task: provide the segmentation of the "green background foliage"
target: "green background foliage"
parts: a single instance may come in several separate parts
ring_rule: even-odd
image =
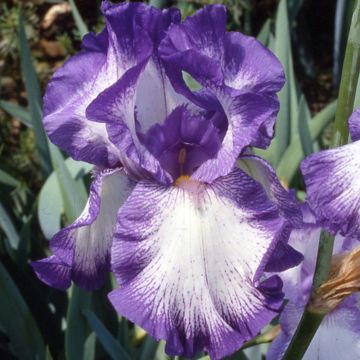
[[[56,17],[50,27],[45,29],[42,22],[47,11],[59,2],[55,0],[22,1],[3,1],[0,7],[0,201],[0,359],[56,359],[77,360],[109,359],[132,360],[164,360],[169,358],[164,352],[164,343],[155,341],[141,329],[115,313],[105,295],[116,286],[111,276],[103,289],[90,293],[73,286],[68,292],[62,292],[45,286],[34,275],[29,265],[30,261],[49,255],[48,241],[61,227],[73,221],[81,212],[86,201],[92,166],[69,158],[48,140],[42,126],[42,94],[51,75],[65,60],[79,49],[81,37],[89,30],[98,32],[103,26],[98,1],[68,0],[72,10]],[[266,159],[274,166],[283,184],[296,189],[299,200],[305,197],[303,181],[299,172],[299,164],[305,156],[328,146],[336,110],[336,100],[346,40],[354,1],[258,0],[223,0],[228,9],[228,30],[243,32],[256,37],[279,57],[284,67],[287,82],[279,95],[281,107],[276,126],[276,134],[268,150],[252,150]],[[268,338],[259,336],[229,359],[261,359],[266,351]],[[158,7],[177,6],[185,17],[207,4],[215,3],[209,0],[179,1],[151,0],[151,4]],[[355,100],[355,106],[360,106],[360,90]],[[198,359],[209,359],[205,354],[198,354]]]

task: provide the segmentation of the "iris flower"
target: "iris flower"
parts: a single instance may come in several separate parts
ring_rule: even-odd
[[[351,115],[349,122],[349,129],[353,142],[349,144],[333,149],[319,152],[310,156],[303,161],[301,168],[306,183],[309,203],[319,223],[333,233],[339,232],[344,236],[360,237],[360,204],[358,195],[360,190],[360,108]]]
[[[302,229],[296,229],[291,233],[289,244],[304,255],[304,260],[301,264],[286,271],[281,274],[285,296],[289,301],[280,317],[281,333],[273,342],[267,354],[267,360],[281,360],[294,334],[310,295],[313,277],[315,269],[317,252],[313,249],[317,249],[320,237],[321,227],[315,223],[315,218],[309,209],[304,206],[304,218],[306,222]],[[303,358],[305,360],[321,359],[332,360],[355,360],[360,358],[360,311],[358,307],[355,293],[346,298],[331,311],[325,317],[311,342]],[[339,235],[335,239],[334,254],[338,255],[349,251],[360,245],[358,240],[343,237]]]
[[[36,273],[45,283],[64,290],[74,281],[78,286],[91,290],[101,287],[111,268],[120,286],[108,296],[119,313],[141,326],[153,337],[167,340],[166,351],[172,355],[178,354],[190,357],[203,349],[216,360],[238,349],[243,342],[251,338],[276,315],[282,304],[281,280],[276,276],[264,277],[264,271],[280,271],[301,261],[301,255],[287,244],[290,229],[301,221],[301,214],[293,197],[282,187],[270,165],[258,157],[247,154],[249,146],[266,147],[270,143],[279,106],[276,94],[284,84],[283,70],[277,58],[256,40],[238,33],[226,33],[226,9],[219,5],[209,6],[182,22],[178,9],[160,10],[138,3],[125,3],[115,6],[104,0],[102,8],[107,27],[100,35],[89,34],[84,38],[81,52],[67,61],[55,74],[47,88],[44,100],[44,126],[51,140],[75,159],[95,164],[94,177],[87,205],[78,219],[55,235],[51,242],[52,255],[33,264]],[[184,79],[185,74],[202,87],[196,91],[190,89]],[[235,165],[240,154],[239,168]]]

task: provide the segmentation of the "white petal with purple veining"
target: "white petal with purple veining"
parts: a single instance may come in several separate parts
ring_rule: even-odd
[[[331,231],[335,232],[339,231],[344,236],[356,236],[360,235],[360,203],[359,199],[360,189],[360,140],[356,142],[334,149],[319,152],[308,157],[302,163],[301,168],[307,188],[308,196],[308,202],[320,224],[327,227]]]
[[[134,185],[126,176],[122,169],[108,169],[98,173],[91,187],[89,199],[82,213],[76,221],[56,234],[50,243],[53,253],[51,257],[33,263],[34,269],[42,280],[52,286],[63,289],[69,287],[71,279],[81,287],[91,290],[101,287],[110,269],[110,249],[118,210],[127,198]]]
[[[164,187],[148,182],[139,183],[118,215],[118,224],[112,249],[112,266],[120,287],[110,294],[110,299],[119,313],[142,326],[154,337],[167,339],[167,353],[191,356],[205,348],[215,360],[236,350],[243,342],[252,337],[275,315],[282,302],[281,283],[275,281],[264,284],[259,283],[263,268],[283,229],[283,222],[276,209],[267,199],[260,186],[241,171],[235,170],[230,174],[210,185],[201,184],[191,179],[180,181],[178,187]]]
[[[152,58],[147,64],[143,72],[140,76],[137,87],[133,112],[140,124],[142,132],[144,133],[153,125],[157,123],[162,123],[171,112],[178,106],[182,104],[188,104],[189,102],[186,98],[181,95],[176,93],[167,77],[163,68]]]

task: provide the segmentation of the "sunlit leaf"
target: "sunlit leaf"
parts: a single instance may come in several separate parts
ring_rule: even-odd
[[[95,360],[96,358],[96,342],[97,338],[95,333],[93,332],[91,332],[85,341],[84,348],[84,354],[83,359],[86,360]]]
[[[311,119],[311,115],[306,100],[304,96],[302,96],[300,102],[299,107],[298,120],[299,134],[302,146],[303,154],[304,152],[305,157],[313,153],[313,140],[311,136],[309,126]]]
[[[285,150],[290,142],[291,122],[291,99],[290,88],[291,86],[288,71],[292,65],[291,54],[291,47],[289,29],[288,13],[286,0],[280,0],[276,17],[275,53],[283,65],[287,81],[286,82],[283,88],[279,93],[280,105],[280,109],[275,127],[276,131],[272,146],[275,147],[273,165],[275,165],[279,162],[281,155]]]
[[[153,359],[155,355],[158,345],[157,341],[150,336],[146,336],[140,348],[139,360],[142,360]]]
[[[87,193],[85,188],[82,182],[76,182],[72,177],[69,170],[65,164],[64,158],[58,148],[54,145],[49,142],[49,146],[51,154],[52,163],[56,174],[65,211],[66,218],[69,223],[73,222],[81,213],[86,203],[87,199]]]
[[[280,109],[277,121],[275,127],[276,129],[274,142],[276,149],[274,162],[274,165],[278,164],[283,153],[289,144],[294,138],[298,131],[298,127],[296,123],[298,110],[296,87],[293,65],[291,43],[290,29],[287,6],[287,0],[282,0],[279,5],[277,14],[276,25],[275,53],[283,64],[286,78],[286,82],[279,94],[280,104]]]
[[[156,351],[154,355],[153,360],[169,360],[169,356],[165,353],[165,343],[162,339],[158,344]]]
[[[64,205],[57,175],[54,171],[48,178],[42,188],[39,195],[38,213],[39,223],[44,234],[47,239],[51,239],[54,234],[60,230],[60,225],[61,215],[64,209]],[[83,176],[89,173],[93,166],[89,164],[69,158],[65,160],[65,165],[69,172],[72,178],[77,183],[82,181]]]
[[[261,42],[263,45],[267,46],[269,41],[270,34],[271,34],[270,30],[272,21],[271,19],[267,19],[261,29],[257,37],[257,40]]]
[[[290,183],[299,167],[301,161],[304,157],[300,136],[298,135],[289,146],[284,153],[278,166],[276,170],[279,177],[284,180],[288,183]],[[318,137],[327,125],[334,119],[336,110],[336,102],[333,102],[326,107],[320,112],[310,121],[309,126],[310,133],[313,143]]]

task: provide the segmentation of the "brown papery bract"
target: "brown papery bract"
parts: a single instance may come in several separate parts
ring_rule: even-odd
[[[345,298],[355,292],[360,290],[360,246],[350,252],[333,256],[330,272],[328,280],[319,287],[312,295],[308,309],[311,312],[325,314],[332,310]]]

